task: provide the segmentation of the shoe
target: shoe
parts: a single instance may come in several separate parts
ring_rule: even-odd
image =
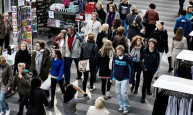
[[[108,97],[107,95],[103,95],[103,97],[105,100],[109,98]]]
[[[168,72],[171,73],[173,70],[173,68],[169,68]]]
[[[90,92],[94,91],[96,89],[94,85],[93,88],[90,88]]]
[[[123,112],[123,108],[120,107],[118,111],[119,112]]]
[[[53,108],[54,104],[55,103],[51,100],[50,100],[48,108],[47,106],[48,109]]]
[[[65,87],[69,84],[71,83],[67,82],[64,84]]]
[[[10,115],[10,109],[8,110],[6,110],[6,114],[4,115]]]
[[[107,91],[106,96],[109,98],[113,97],[112,96],[109,91]]]
[[[149,95],[152,95],[152,93],[150,89],[149,91],[147,91],[148,96]]]
[[[145,99],[141,98],[141,103],[145,103]]]
[[[80,77],[75,78],[78,80],[79,80],[82,78]]]
[[[129,111],[129,109],[130,108],[126,107],[123,112],[124,115],[127,115]]]
[[[134,89],[134,88],[133,84],[130,90],[132,93]]]
[[[134,94],[138,94],[138,89],[135,89]]]
[[[1,111],[0,115],[5,115],[5,113]]]

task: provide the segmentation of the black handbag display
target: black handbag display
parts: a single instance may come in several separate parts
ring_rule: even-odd
[[[146,17],[144,18],[142,22],[143,26],[145,26],[145,28],[148,24],[148,17],[149,11],[148,9]]]

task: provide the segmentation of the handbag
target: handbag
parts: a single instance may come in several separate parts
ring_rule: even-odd
[[[51,86],[51,75],[49,75],[47,79],[43,82],[40,88],[44,90],[50,90]]]
[[[148,24],[148,17],[149,11],[148,9],[146,17],[144,18],[142,22],[143,26],[145,26],[145,28]]]
[[[81,73],[82,72],[90,71],[90,68],[89,59],[85,60],[80,60],[78,64],[78,69]]]

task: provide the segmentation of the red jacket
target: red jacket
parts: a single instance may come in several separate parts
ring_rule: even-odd
[[[149,11],[148,14],[148,24],[156,24],[156,20],[157,22],[159,20],[159,16],[157,12],[153,10],[148,10]],[[146,12],[143,18],[146,18],[147,14],[147,11]]]
[[[57,36],[56,36],[53,42],[53,45],[57,47],[54,48],[59,49],[59,43],[57,43],[55,42],[60,41],[60,38]]]

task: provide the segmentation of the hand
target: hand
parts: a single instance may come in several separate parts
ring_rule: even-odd
[[[21,73],[19,73],[18,76],[20,78],[22,78],[23,77]]]
[[[12,89],[11,93],[14,94],[14,91]]]
[[[29,72],[29,75],[33,75],[33,73],[31,72]]]
[[[8,91],[12,89],[11,88],[9,85],[8,90]]]
[[[57,79],[57,82],[60,82],[61,78],[59,76]]]

